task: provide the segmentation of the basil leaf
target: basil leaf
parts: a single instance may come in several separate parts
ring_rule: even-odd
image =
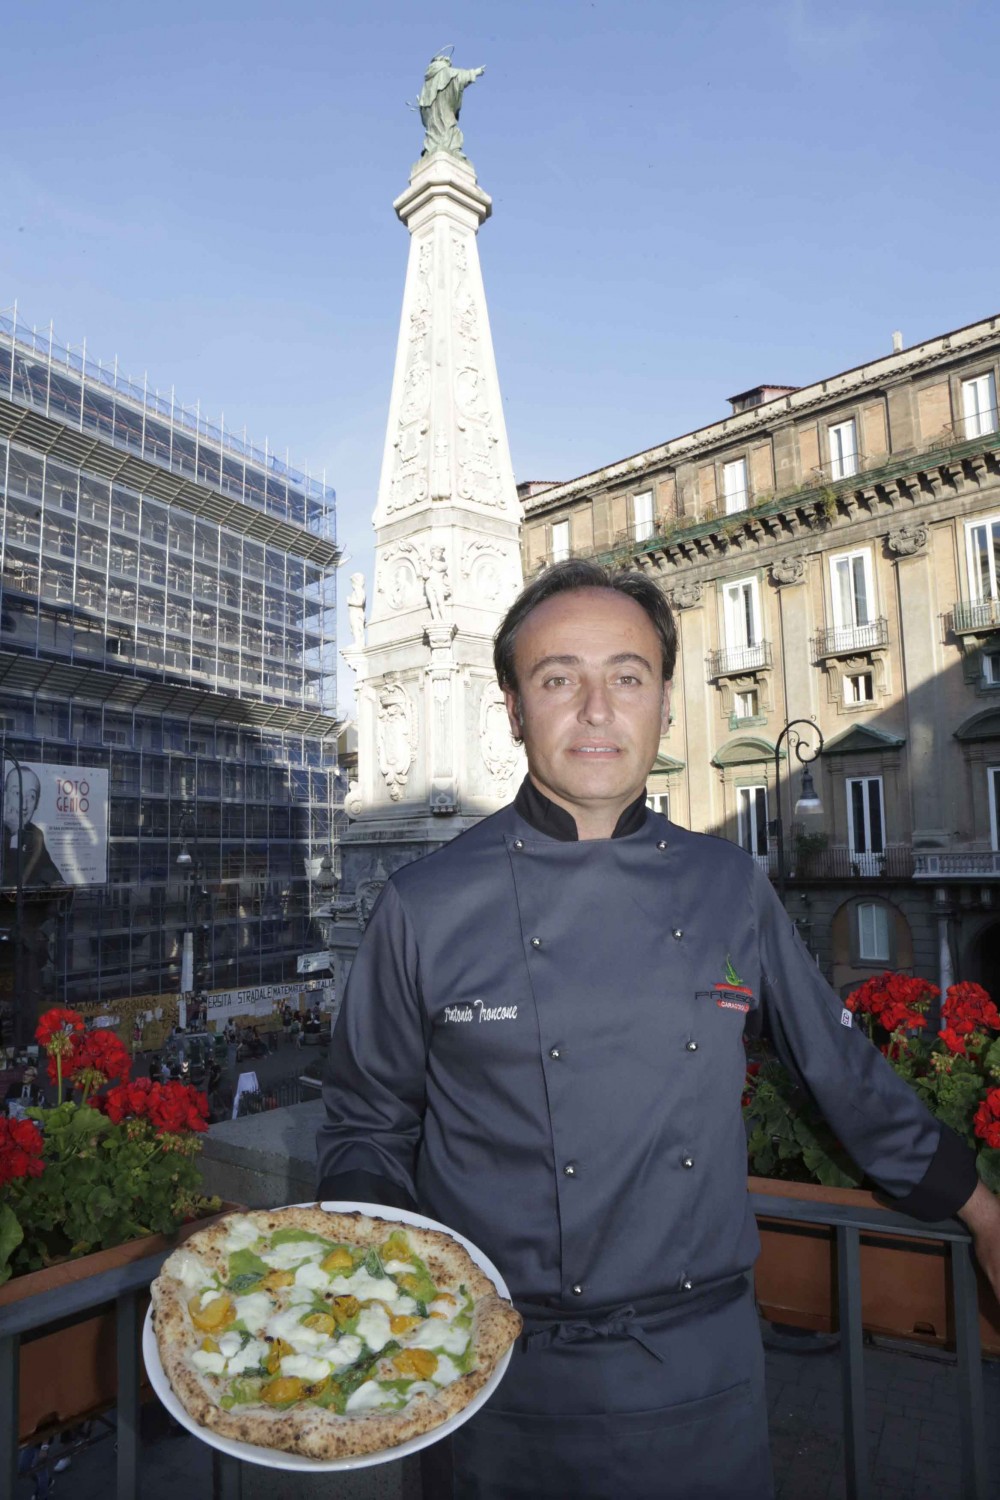
[[[250,1271],[239,1274],[231,1278],[226,1285],[226,1291],[238,1294],[243,1293],[259,1283],[262,1278],[262,1273]]]
[[[371,1248],[366,1256],[363,1265],[365,1270],[374,1278],[384,1278],[385,1274],[384,1268],[381,1260],[376,1250]]]

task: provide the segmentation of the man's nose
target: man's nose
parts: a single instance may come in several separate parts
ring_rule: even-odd
[[[613,708],[607,686],[603,683],[585,685],[579,717],[583,722],[596,725],[607,723],[613,719]]]

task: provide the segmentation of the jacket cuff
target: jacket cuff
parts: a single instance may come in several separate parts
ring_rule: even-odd
[[[337,1200],[352,1202],[363,1202],[416,1211],[417,1206],[411,1194],[399,1184],[376,1174],[362,1170],[352,1170],[327,1176],[318,1184],[317,1197],[319,1201]]]
[[[893,1209],[927,1222],[937,1222],[955,1216],[972,1195],[979,1181],[974,1151],[949,1127],[942,1125],[938,1146],[920,1183],[905,1196],[886,1200]]]

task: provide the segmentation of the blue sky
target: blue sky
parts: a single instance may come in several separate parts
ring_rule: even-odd
[[[718,418],[728,395],[762,381],[799,385],[890,351],[893,328],[910,343],[999,311],[996,68],[1000,12],[992,3],[786,0],[595,0],[321,3],[209,0],[129,7],[112,0],[9,0],[4,16],[4,118],[0,144],[0,307],[17,301],[23,314],[152,382],[320,470],[339,488],[339,536],[355,564],[370,570],[371,531],[408,240],[390,207],[421,147],[418,117],[409,111],[430,54],[453,42],[458,65],[488,67],[462,108],[467,150],[495,208],[479,239],[510,444],[518,478],[567,478]]]

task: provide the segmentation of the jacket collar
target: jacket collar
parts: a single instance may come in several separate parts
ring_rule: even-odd
[[[570,813],[548,798],[535,785],[527,775],[520,787],[514,802],[515,810],[521,818],[537,831],[558,841],[578,841],[579,837],[576,822]],[[640,830],[646,821],[647,811],[645,790],[620,814],[611,838],[625,837]]]

